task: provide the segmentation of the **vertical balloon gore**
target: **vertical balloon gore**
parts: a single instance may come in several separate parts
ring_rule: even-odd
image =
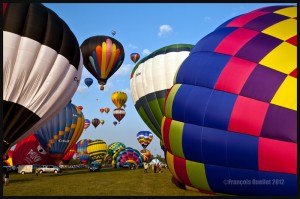
[[[104,86],[109,78],[120,68],[123,62],[125,56],[123,47],[121,43],[115,39],[111,37],[107,36],[94,36],[88,38],[82,43],[80,47],[82,52],[83,58],[83,63],[87,70],[97,79],[100,86],[100,90],[104,90]]]
[[[3,152],[5,153],[12,146],[26,137],[39,128],[65,107],[78,88],[79,82],[82,72],[82,57],[77,39],[69,27],[57,14],[40,3],[5,3],[3,6],[3,107]]]
[[[226,21],[212,32],[198,41],[187,58],[183,62],[174,78],[174,83],[165,99],[164,114],[161,125],[161,132],[166,151],[166,160],[171,173],[177,181],[187,189],[209,192],[235,195],[272,196],[297,196],[297,77],[296,73],[297,69],[297,6],[271,6],[261,8],[238,16]]]

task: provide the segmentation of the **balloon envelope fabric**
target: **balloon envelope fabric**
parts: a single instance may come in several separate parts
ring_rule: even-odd
[[[126,148],[125,144],[124,144],[120,142],[115,142],[111,144],[108,146],[107,154],[108,153],[112,158],[113,156],[113,155],[122,149]]]
[[[164,117],[162,123],[162,134],[164,144],[167,150],[166,157],[169,169],[175,178],[188,189],[196,189],[213,193],[222,193],[238,195],[297,195],[297,98],[296,94],[297,82],[297,6],[272,6],[255,10],[228,20],[198,42],[179,69],[173,85],[166,98]]]
[[[143,158],[139,151],[130,147],[127,147],[121,150],[116,154],[115,161],[116,167],[119,168],[123,167],[125,163],[131,163],[137,165],[138,167],[142,167],[143,159]]]
[[[174,76],[179,67],[189,54],[194,45],[188,44],[175,44],[163,47],[155,51],[141,60],[137,63],[132,71],[130,79],[130,87],[132,91],[132,99],[134,103],[136,109],[142,119],[145,123],[158,138],[161,139],[161,123],[163,116],[163,108],[164,102],[168,89],[170,89],[173,84]]]
[[[84,125],[84,116],[80,109],[70,102],[62,109],[62,110],[49,121],[34,133],[37,139],[45,149],[49,152],[50,156],[54,159],[57,165],[62,160],[64,153],[70,149],[77,141],[81,135],[83,131]]]
[[[40,3],[3,3],[3,108],[3,152],[5,153],[7,149],[20,141],[39,128],[65,107],[76,91],[78,87],[82,72],[82,58],[78,42],[75,36],[68,26],[57,14]]]
[[[36,137],[33,133],[28,136],[16,144],[12,158],[14,165],[35,165],[33,164],[42,165],[54,165],[56,164],[48,152],[44,149],[36,138]]]
[[[88,139],[81,139],[83,140],[79,140],[76,145],[77,145],[77,156],[81,163],[83,164],[87,164],[87,162],[91,160],[91,158],[88,153],[87,150],[87,148],[88,144],[92,142],[92,140]]]
[[[153,138],[153,134],[149,131],[141,131],[137,133],[137,139],[138,141],[144,149],[150,144]]]
[[[102,163],[104,157],[107,151],[107,145],[105,141],[101,140],[98,139],[91,142],[87,145],[87,151],[89,155],[92,159],[92,160],[96,161],[100,163]]]

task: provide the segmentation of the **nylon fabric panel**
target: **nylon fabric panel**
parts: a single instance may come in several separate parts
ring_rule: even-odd
[[[35,123],[39,121],[40,117],[26,108],[21,105],[7,101],[3,100],[3,111],[7,114],[3,118],[3,139],[10,144],[19,137],[19,132],[25,132],[29,130],[33,125]],[[8,150],[10,146],[3,142],[3,153]],[[15,119],[9,120],[11,119],[9,118],[17,118]]]
[[[3,30],[19,35],[23,37],[29,38],[49,47],[68,59],[71,64],[77,70],[80,63],[80,56],[79,45],[77,39],[68,26],[58,15],[51,10],[41,4],[37,3],[30,3],[32,4],[24,3],[20,4],[16,3],[9,3],[7,7],[6,11],[4,15],[4,23]]]

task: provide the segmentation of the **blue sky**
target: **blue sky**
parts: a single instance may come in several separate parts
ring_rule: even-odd
[[[293,3],[195,3],[106,3],[42,3],[59,15],[69,26],[77,38],[79,45],[86,39],[92,36],[99,35],[103,35],[112,36],[111,31],[116,30],[115,39],[122,43],[125,53],[125,58],[121,67],[107,82],[104,91],[100,91],[97,81],[84,67],[80,84],[72,99],[72,103],[78,106],[83,106],[83,113],[86,119],[92,120],[93,118],[104,119],[106,124],[100,125],[96,128],[91,124],[89,128],[83,132],[79,139],[103,139],[108,145],[116,141],[123,142],[126,146],[141,150],[142,146],[138,142],[135,135],[140,131],[150,130],[140,117],[135,108],[132,100],[130,86],[130,74],[135,65],[129,57],[131,53],[136,52],[140,54],[140,59],[146,56],[150,53],[165,46],[178,43],[195,44],[201,39],[227,20],[238,15],[243,14],[262,7],[277,5],[297,5]],[[111,94],[115,91],[122,91],[127,93],[128,97],[125,110],[126,114],[121,123],[116,126],[112,125],[115,120],[112,112],[115,107],[111,100]],[[158,154],[163,156],[163,152],[160,148],[159,139],[154,135],[153,139],[147,148],[154,155]],[[91,77],[94,81],[92,85],[88,88],[84,83],[84,78]],[[108,107],[111,109],[109,113],[101,113],[98,109]]]

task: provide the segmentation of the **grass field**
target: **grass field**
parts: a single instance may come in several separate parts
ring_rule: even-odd
[[[61,173],[56,174],[52,173],[44,173],[37,176],[34,174],[23,174],[10,173],[10,182],[8,186],[3,186],[3,195],[6,196],[209,196],[209,195],[198,192],[183,190],[177,187],[171,181],[172,174],[167,169],[163,169],[163,173],[144,173],[144,169],[140,168],[135,170],[110,168],[102,168],[100,172],[89,172],[88,169],[72,170],[65,170]]]

